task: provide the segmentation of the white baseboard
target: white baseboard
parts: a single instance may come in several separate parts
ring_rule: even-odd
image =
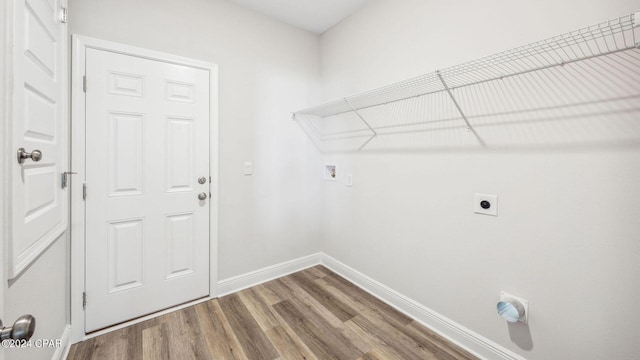
[[[70,338],[71,332],[71,325],[66,325],[59,339],[61,340],[62,346],[57,348],[52,357],[52,360],[65,360],[67,357],[70,350],[71,344]]]
[[[434,331],[458,346],[483,359],[526,360],[526,359],[438,313],[371,278],[327,255],[322,253],[321,262],[324,266],[345,278],[359,287]]]
[[[218,296],[221,297],[283,276],[320,264],[322,256],[321,252],[278,264],[261,269],[237,276],[219,281],[218,284]]]

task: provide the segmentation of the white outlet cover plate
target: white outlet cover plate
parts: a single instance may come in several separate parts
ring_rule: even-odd
[[[476,193],[474,203],[474,213],[494,216],[498,216],[498,199],[497,195],[484,194]],[[482,208],[480,204],[483,201],[487,201],[491,204],[490,208],[486,209]]]
[[[346,182],[346,186],[348,187],[352,187],[353,185],[353,177],[350,173],[348,176],[347,174]]]
[[[504,301],[508,299],[514,299],[520,302],[524,308],[524,314],[522,318],[518,320],[526,325],[528,322],[528,317],[529,313],[528,308],[528,300],[512,295],[504,291],[500,291],[500,301]]]

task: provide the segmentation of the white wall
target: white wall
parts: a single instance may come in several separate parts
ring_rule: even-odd
[[[337,163],[339,174],[353,173],[353,188],[345,187],[342,180],[323,184],[323,251],[339,260],[479,334],[531,360],[568,359],[636,359],[640,351],[640,314],[636,310],[640,296],[640,185],[640,147],[605,144],[600,146],[502,147],[498,149],[357,154],[325,156],[325,163]],[[321,38],[323,98],[328,101],[545,38],[635,11],[638,6],[637,1],[515,1],[499,0],[467,1],[377,0],[326,33]],[[530,323],[509,326],[494,312],[500,289],[530,300]],[[475,191],[499,195],[499,218],[482,216],[471,213]]]
[[[314,173],[322,159],[295,122],[290,119],[289,111],[317,102],[319,93],[319,37],[275,21],[226,1],[212,0],[191,0],[178,2],[167,0],[141,1],[117,0],[70,0],[70,31],[74,33],[211,62],[219,64],[220,174],[219,185],[219,280],[313,253],[318,251],[321,202],[321,182]],[[254,176],[243,176],[244,160],[253,160]]]

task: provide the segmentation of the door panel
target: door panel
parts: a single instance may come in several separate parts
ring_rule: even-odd
[[[144,264],[143,251],[144,225],[144,219],[134,219],[130,220],[110,223],[109,228],[107,241],[108,255],[108,277],[109,287],[108,293],[113,293],[141,286],[144,284],[143,275]]]
[[[167,172],[166,175],[168,192],[181,192],[194,190],[192,186],[195,175],[193,161],[195,153],[194,147],[196,143],[195,134],[195,126],[193,118],[182,118],[170,117],[166,119],[167,125],[167,133],[169,136],[167,140],[166,149]]]
[[[67,227],[67,200],[65,192],[61,187],[60,176],[66,169],[67,160],[66,125],[63,115],[65,87],[65,63],[66,27],[58,22],[58,8],[55,1],[39,0],[28,0],[14,2],[14,33],[16,45],[14,49],[14,81],[12,105],[13,131],[13,149],[23,148],[28,152],[40,149],[43,158],[38,162],[27,159],[20,165],[15,157],[12,184],[12,234],[10,246],[10,259],[9,278],[15,277],[28,267],[44,250],[62,234]]]
[[[166,227],[165,234],[167,241],[167,263],[166,261],[167,274],[165,278],[167,280],[183,275],[191,274],[194,270],[194,243],[195,223],[194,219],[195,215],[191,212],[186,214],[170,215],[166,216]]]
[[[107,154],[108,162],[107,173],[109,177],[108,189],[108,193],[110,197],[132,195],[143,195],[143,159],[142,155],[144,142],[143,135],[143,115],[137,114],[115,113],[111,112],[108,116],[109,134],[110,140],[108,144]]]
[[[198,200],[198,193],[209,193],[209,73],[205,70],[89,48],[86,53],[87,92],[86,97],[86,174],[87,188],[86,211],[86,289],[87,295],[86,332],[92,331],[209,295],[209,200]],[[208,180],[203,184],[198,183],[199,176]]]

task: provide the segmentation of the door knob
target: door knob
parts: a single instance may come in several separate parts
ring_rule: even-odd
[[[203,193],[198,194],[198,199],[201,200],[206,200],[207,198],[207,194],[205,192],[201,192]]]
[[[8,327],[3,326],[0,319],[0,340],[12,339],[15,340],[29,340],[33,336],[35,329],[36,323],[36,319],[31,315],[23,315],[18,318],[12,326]]]
[[[206,181],[206,177],[202,176],[204,177],[199,177],[198,179],[198,183],[201,184],[205,184],[207,180]]]
[[[30,158],[32,161],[37,162],[41,160],[42,158],[42,152],[39,150],[34,150],[30,153],[26,152],[24,148],[19,148],[17,152],[17,159],[19,164],[23,164],[25,160]]]

